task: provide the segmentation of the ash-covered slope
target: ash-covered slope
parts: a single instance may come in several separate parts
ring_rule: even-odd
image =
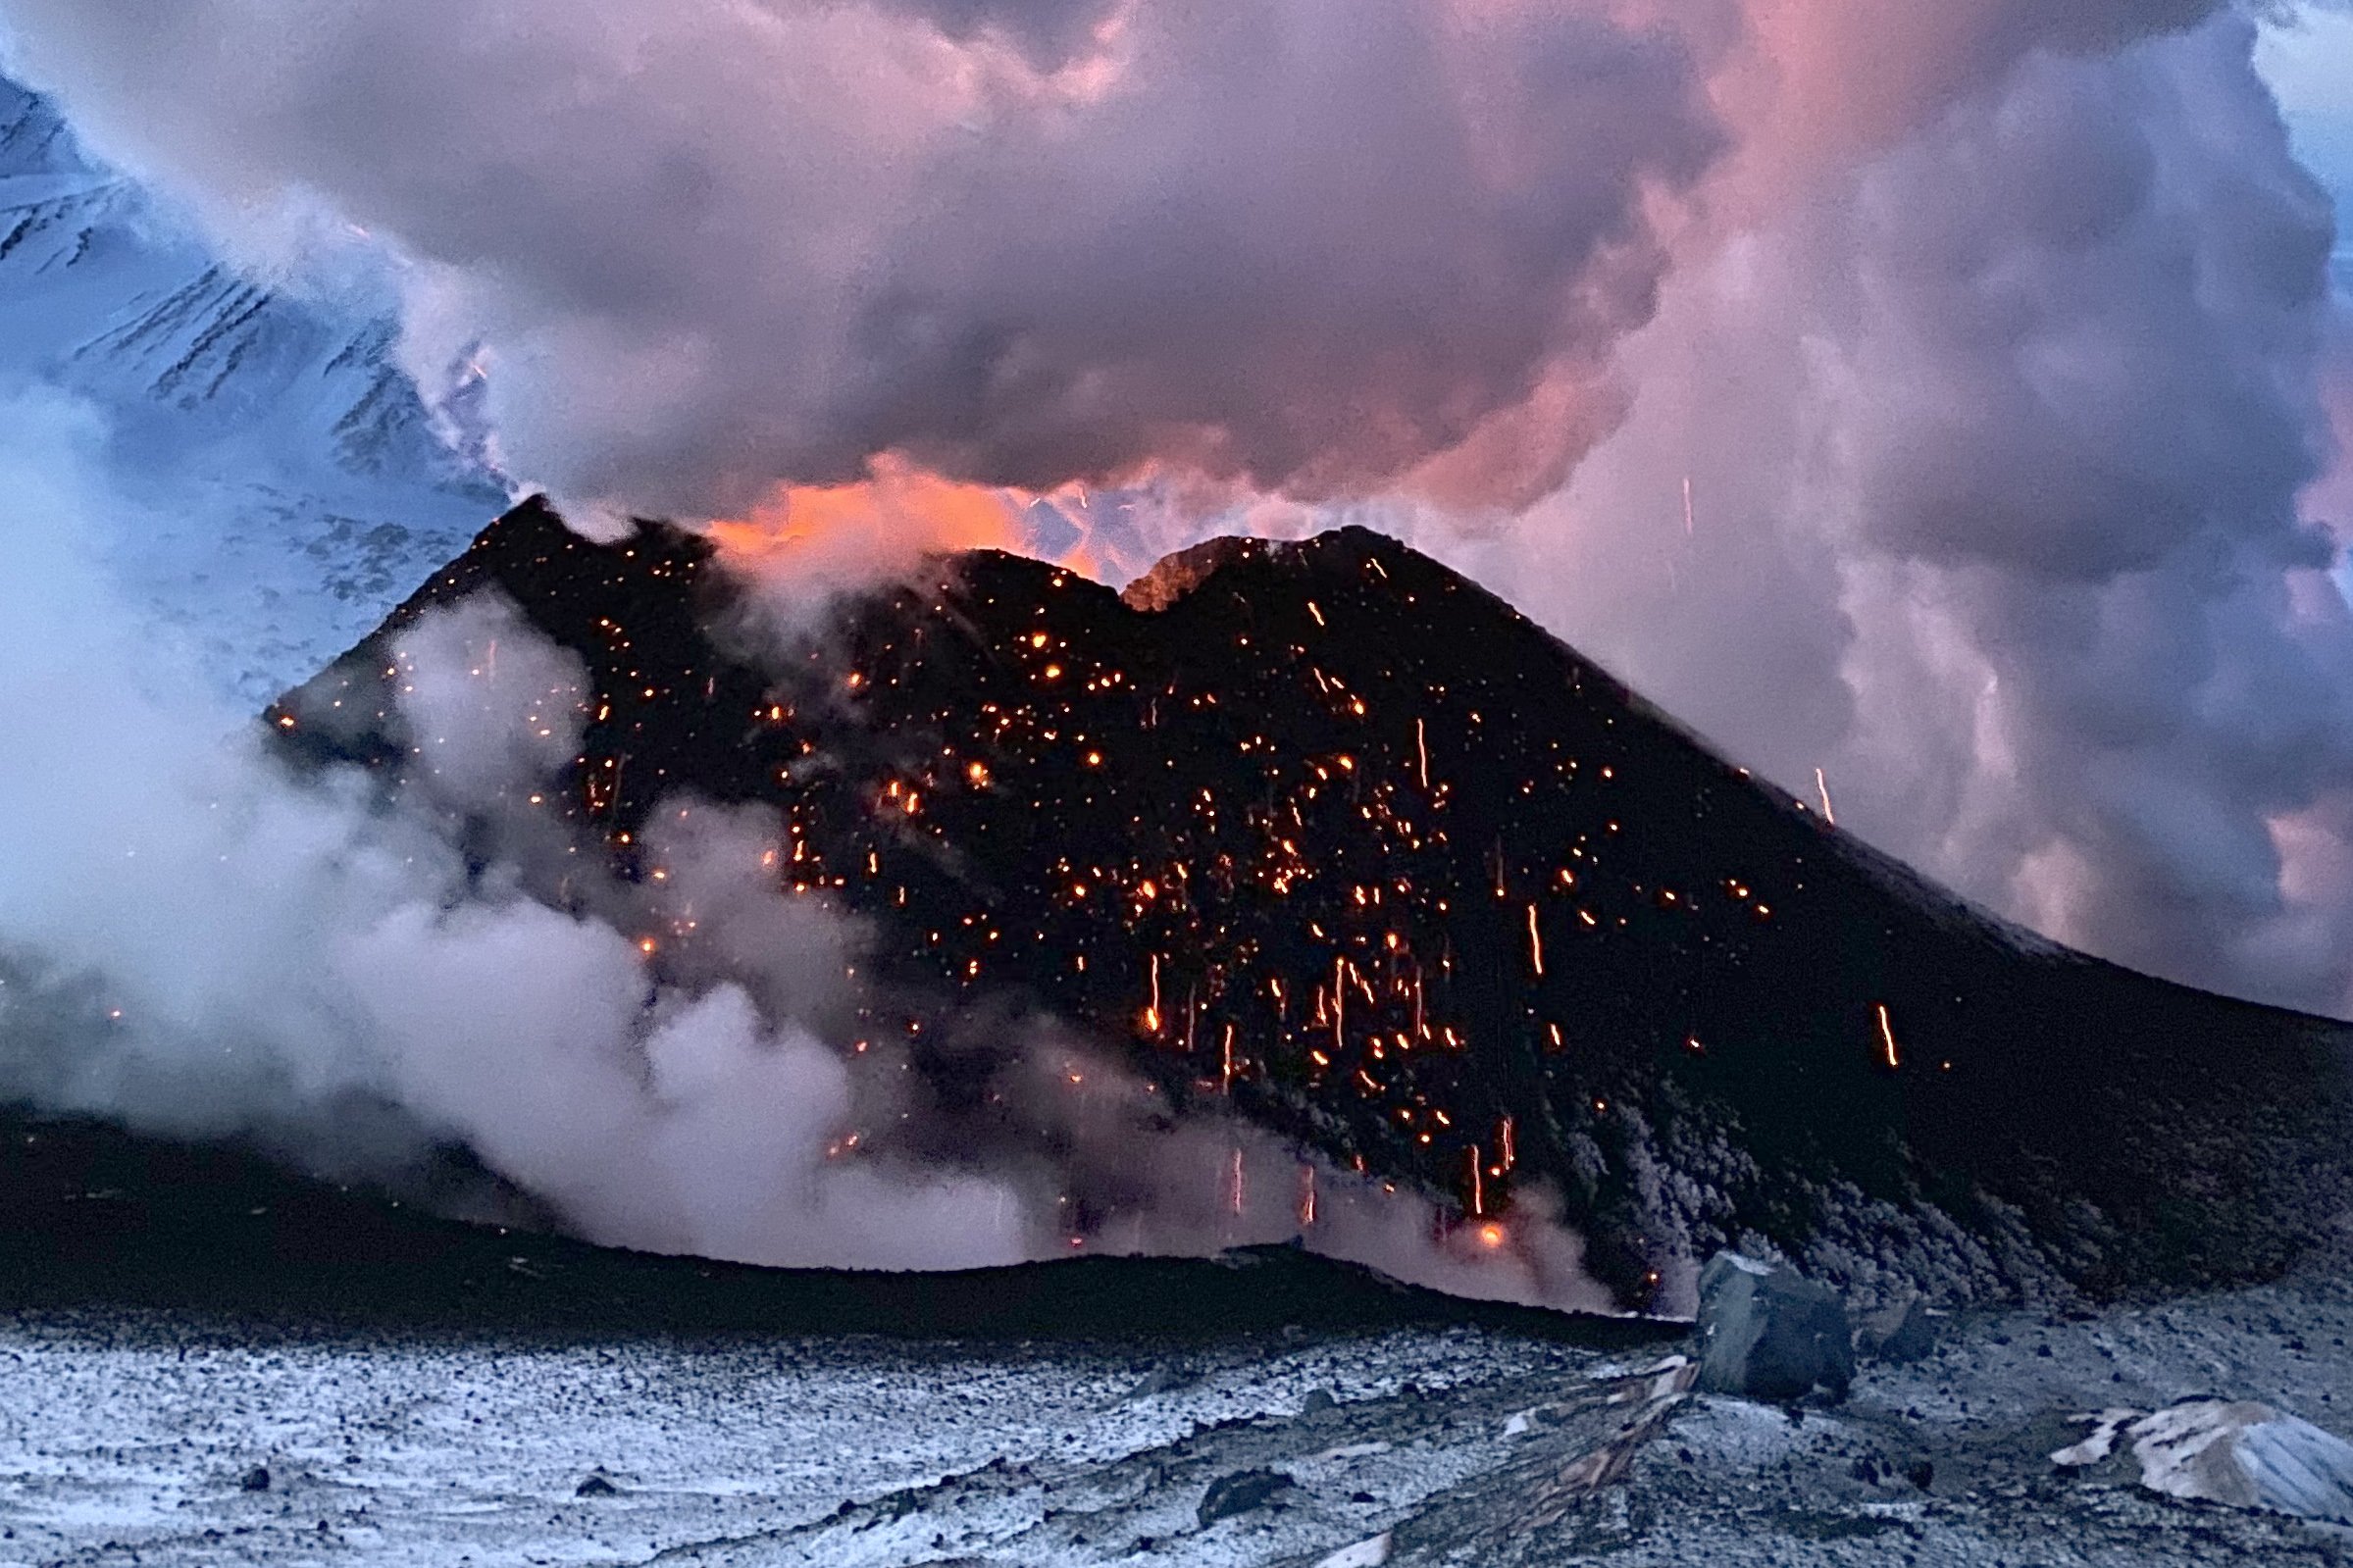
[[[941,562],[917,583],[842,606],[838,625],[788,657],[743,630],[742,590],[698,538],[656,525],[614,546],[588,543],[534,503],[495,524],[353,654],[284,701],[292,743],[319,758],[362,759],[397,786],[407,745],[390,728],[384,638],[429,608],[496,587],[591,673],[585,756],[543,803],[639,876],[632,840],[650,809],[678,792],[774,805],[793,834],[788,880],[873,922],[886,992],[939,1018],[977,998],[1020,998],[1114,1040],[1180,1102],[1217,1097],[1344,1162],[1425,1186],[1488,1215],[1541,1185],[1589,1239],[1589,1265],[1630,1303],[1648,1302],[1677,1263],[1728,1240],[1769,1241],[1867,1293],[1894,1270],[1950,1296],[2072,1287],[2097,1293],[2270,1272],[2335,1219],[2345,1037],[2336,1025],[2199,994],[2026,940],[1960,905],[1726,763],[1509,606],[1407,547],[1356,529],[1295,545],[1227,541],[1175,558],[1123,597],[1055,567],[988,551]]]
[[[1471,1325],[1619,1349],[1670,1338],[1671,1326],[1455,1299],[1286,1246],[1240,1249],[1214,1259],[1080,1258],[943,1274],[768,1269],[602,1248],[541,1233],[447,1220],[382,1194],[293,1173],[262,1151],[232,1144],[185,1145],[88,1121],[35,1118],[0,1107],[0,1313],[63,1308],[191,1312],[258,1330],[303,1335],[374,1328],[485,1335],[852,1334],[956,1340],[1245,1340],[1293,1328],[1341,1332],[1409,1325]]]

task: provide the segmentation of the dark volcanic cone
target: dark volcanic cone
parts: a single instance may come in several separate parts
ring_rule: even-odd
[[[696,536],[651,525],[616,546],[588,543],[534,503],[498,522],[350,657],[284,700],[294,745],[401,776],[384,638],[427,609],[494,586],[591,673],[587,752],[542,807],[607,847],[628,874],[646,814],[679,791],[780,810],[796,845],[783,877],[871,922],[885,992],[939,1009],[1009,997],[1093,1029],[1181,1103],[1217,1098],[1331,1157],[1495,1213],[1540,1183],[1589,1239],[1589,1265],[1629,1302],[1645,1301],[1670,1261],[1758,1237],[1853,1285],[1898,1269],[1951,1295],[2073,1288],[2096,1292],[2257,1275],[2279,1267],[2333,1220],[2345,1085],[2339,1026],[2197,993],[2036,943],[1969,909],[1734,768],[1498,599],[1398,543],[1353,528],[1297,546],[1229,540],[1173,558],[1123,597],[1054,567],[989,551],[941,562],[916,583],[845,604],[813,652],[760,657],[741,628],[743,590]]]

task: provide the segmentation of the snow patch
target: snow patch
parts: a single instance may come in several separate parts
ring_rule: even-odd
[[[2053,1453],[2052,1462],[2064,1468],[2081,1468],[2109,1458],[2121,1441],[2129,1438],[2143,1487],[2164,1495],[2247,1509],[2263,1509],[2310,1519],[2353,1522],[2353,1443],[2260,1402],[2189,1399],[2150,1414],[2115,1409],[2081,1417],[2095,1428],[2082,1442]]]
[[[1314,1568],[1380,1568],[1389,1561],[1393,1537],[1388,1532],[1383,1534],[1342,1549],[1321,1559]]]

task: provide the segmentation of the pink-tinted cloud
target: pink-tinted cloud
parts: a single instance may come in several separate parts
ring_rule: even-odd
[[[1427,0],[1248,0],[1218,6],[971,0],[379,0],[293,9],[276,0],[116,4],[10,0],[19,68],[55,91],[104,147],[187,191],[222,228],[267,250],[292,211],[319,203],[399,251],[410,362],[429,386],[461,362],[486,367],[499,446],[516,474],[582,498],[691,516],[741,512],[777,481],[842,482],[887,450],[952,477],[1041,488],[1130,474],[1151,459],[1301,495],[1372,490],[1475,438],[1512,491],[1564,473],[1593,420],[1509,420],[1542,387],[1597,386],[1611,343],[1646,317],[1664,262],[1653,207],[1695,181],[1720,146],[1692,48],[1677,30],[1616,22],[1603,2],[1502,6]],[[1450,475],[1450,491],[1477,490],[1480,464]]]

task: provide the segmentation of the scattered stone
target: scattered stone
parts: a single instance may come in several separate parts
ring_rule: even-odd
[[[1393,1446],[1388,1441],[1374,1441],[1366,1442],[1337,1446],[1308,1457],[1304,1462],[1311,1464],[1332,1463],[1390,1453]]]
[[[1218,1520],[1242,1514],[1263,1506],[1296,1484],[1287,1476],[1269,1469],[1253,1468],[1224,1476],[1210,1485],[1197,1510],[1198,1524],[1205,1528]]]
[[[1154,1363],[1145,1375],[1114,1403],[1133,1401],[1171,1391],[1189,1386],[1193,1379],[1165,1361]]]
[[[1334,1394],[1327,1389],[1318,1388],[1309,1391],[1304,1399],[1301,1411],[1302,1417],[1313,1417],[1336,1410],[1339,1402]]]
[[[273,1485],[271,1471],[265,1466],[257,1465],[246,1472],[240,1481],[240,1490],[249,1492],[267,1492]]]
[[[2168,1496],[2353,1524],[2353,1443],[2260,1402],[2187,1399],[2150,1414],[2118,1408],[2079,1418],[2094,1428],[2083,1441],[2051,1455],[2062,1468],[2086,1468],[2111,1458],[2122,1440],[2129,1440],[2142,1487]]]
[[[1837,1294],[1786,1268],[1774,1268],[1730,1252],[1720,1252],[1704,1269],[1700,1283],[1698,1386],[1705,1391],[1767,1401],[1797,1399],[1819,1391],[1836,1399],[1845,1397],[1854,1372],[1853,1335],[1844,1303]]]
[[[576,1490],[576,1497],[605,1497],[618,1495],[620,1488],[599,1470],[590,1474],[580,1482]]]
[[[1925,1359],[1935,1346],[1936,1332],[1933,1318],[1920,1297],[1915,1295],[1865,1316],[1857,1327],[1856,1350],[1862,1357],[1891,1364],[1910,1364]]]

